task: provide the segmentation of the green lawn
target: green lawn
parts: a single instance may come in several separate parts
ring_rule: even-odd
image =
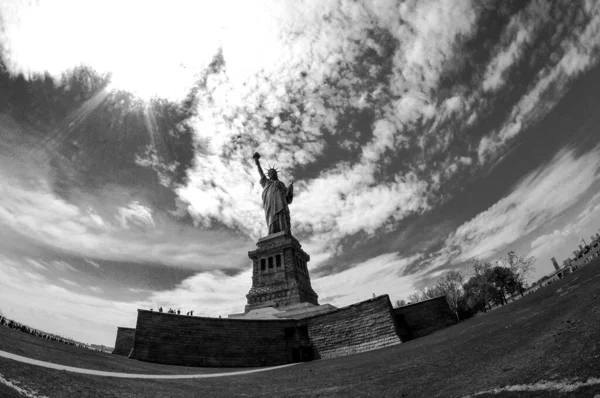
[[[543,381],[572,383],[576,379],[584,382],[590,378],[600,378],[600,260],[593,263],[549,286],[507,305],[426,337],[384,349],[340,358],[310,362],[287,368],[255,374],[217,378],[170,381],[123,379],[81,375],[41,368],[0,358],[0,375],[49,397],[94,397],[265,396],[288,396],[292,397],[319,396],[460,397],[491,389],[522,384],[527,385]],[[102,370],[138,373],[182,374],[233,371],[231,369],[215,369],[176,367],[145,363],[43,340],[0,327],[0,349],[21,355],[67,365]],[[600,392],[600,385],[592,380],[591,385],[575,388],[568,392],[544,389],[532,392],[503,392],[478,396],[511,397],[515,396],[538,397],[593,397]],[[0,396],[6,390],[0,383]]]

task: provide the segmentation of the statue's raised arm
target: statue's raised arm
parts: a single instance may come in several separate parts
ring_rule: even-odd
[[[270,167],[267,171],[267,176],[263,171],[259,161],[260,155],[256,152],[253,156],[261,178],[260,183],[263,188],[262,198],[266,221],[269,235],[279,232],[285,232],[290,233],[291,224],[290,219],[290,214],[288,206],[293,200],[293,182],[287,188],[284,183],[278,180],[277,169]]]
[[[260,157],[260,154],[257,152],[255,152],[253,156],[254,159],[258,169],[261,180],[264,179],[266,179],[266,177],[263,171],[259,161]]]

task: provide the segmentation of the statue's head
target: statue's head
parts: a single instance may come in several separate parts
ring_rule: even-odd
[[[267,170],[267,175],[270,180],[274,180],[274,181],[278,180],[277,169],[276,169],[272,167]]]

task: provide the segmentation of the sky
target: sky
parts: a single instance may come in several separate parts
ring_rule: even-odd
[[[247,254],[266,233],[259,177],[251,155],[258,150],[264,163],[278,166],[281,181],[295,184],[295,198],[290,207],[293,232],[311,258],[308,267],[319,302],[342,306],[387,293],[393,302],[435,282],[445,270],[465,270],[472,258],[495,262],[510,250],[538,259],[530,283],[553,271],[551,256],[561,262],[600,228],[600,3],[593,1],[346,1],[177,1],[11,1],[0,2],[0,309],[5,316],[40,329],[90,343],[114,345],[117,326],[135,327],[138,308],[175,308],[213,317],[242,312],[251,286],[251,263]]]

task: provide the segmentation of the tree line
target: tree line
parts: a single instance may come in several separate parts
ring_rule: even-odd
[[[448,270],[441,275],[435,284],[426,287],[408,296],[408,303],[404,300],[397,300],[394,307],[398,307],[444,295],[451,309],[459,321],[473,316],[479,312],[486,312],[492,309],[492,305],[504,305],[511,296],[517,294],[523,295],[527,287],[526,279],[534,271],[535,257],[522,257],[513,251],[509,251],[506,255],[495,262],[485,261],[475,258],[469,261],[469,266],[466,272],[455,270]]]

